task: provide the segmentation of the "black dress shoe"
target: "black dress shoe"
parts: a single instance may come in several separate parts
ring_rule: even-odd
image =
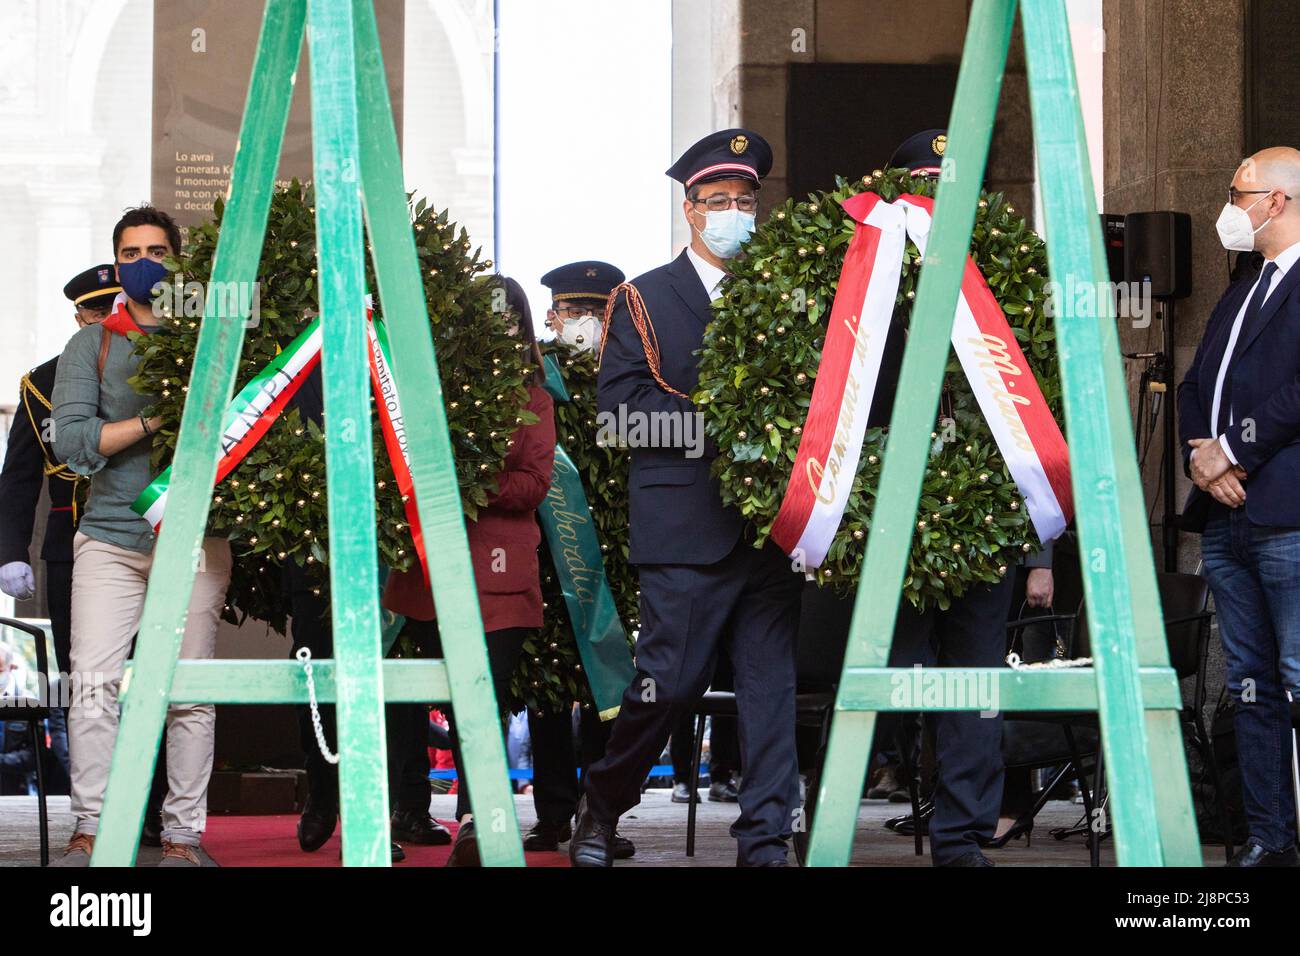
[[[615,832],[615,826],[599,822],[593,817],[588,808],[585,794],[580,801],[577,813],[577,822],[569,847],[570,863],[575,867],[611,867],[613,863],[613,843]]]
[[[611,847],[612,855],[615,860],[620,860],[632,858],[635,854],[635,846],[631,840],[616,833],[612,836]]]
[[[557,824],[539,821],[528,831],[524,839],[523,846],[526,851],[533,851],[552,852],[557,851],[560,843],[568,842],[571,837],[571,827],[568,822]]]
[[[338,812],[336,805],[321,803],[309,794],[306,804],[297,826],[297,837],[301,849],[306,852],[313,852],[321,847],[332,835],[336,825]]]
[[[1282,852],[1272,852],[1265,849],[1257,843],[1252,842],[1245,845],[1231,860],[1226,863],[1226,867],[1291,867],[1300,866],[1300,859],[1294,846]]]
[[[450,856],[445,865],[449,867],[481,867],[481,859],[477,845],[477,840],[472,819],[460,825],[455,837]]]
[[[916,825],[912,815],[909,813],[886,821],[886,827],[901,835],[908,836],[914,835]],[[928,828],[929,822],[934,812],[934,803],[927,801],[920,804],[920,832],[924,835],[928,835]]]
[[[950,867],[995,867],[994,863],[978,850],[973,850],[946,862],[934,864],[937,866]]]
[[[708,800],[712,802],[726,802],[733,803],[738,802],[738,790],[733,781],[728,780],[709,784]]]
[[[397,811],[392,814],[390,824],[393,838],[420,845],[443,846],[453,843],[450,831],[432,818],[427,812],[411,811]]]

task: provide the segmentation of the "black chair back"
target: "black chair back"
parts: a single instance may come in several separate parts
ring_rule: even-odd
[[[31,636],[34,640],[38,676],[37,699],[26,695],[19,697],[0,697],[0,720],[40,720],[48,717],[51,691],[45,633],[42,629],[27,622],[9,618],[0,617],[0,628],[11,628]]]
[[[1180,679],[1196,674],[1200,666],[1208,620],[1206,616],[1209,594],[1208,582],[1202,576],[1184,573],[1162,573],[1157,578],[1171,664]]]

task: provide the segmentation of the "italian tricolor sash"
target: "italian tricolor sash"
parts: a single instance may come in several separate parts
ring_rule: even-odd
[[[858,225],[845,256],[815,384],[790,480],[771,532],[772,539],[789,554],[813,568],[821,565],[838,529],[857,469],[900,279],[907,238],[924,254],[930,230],[933,200],[907,194],[890,204],[874,193],[863,192],[843,202],[844,208]],[[1040,541],[1051,541],[1063,531],[1073,512],[1067,446],[1000,307],[971,257],[967,257],[951,342],[1002,455],[1025,500]]]
[[[234,396],[223,419],[216,483],[220,483],[241,462],[271,426],[321,359],[322,334],[319,315],[287,346]],[[370,374],[382,431],[427,584],[428,570],[410,470],[402,409],[392,375],[387,336],[382,322],[375,322],[368,296],[366,307]],[[158,530],[164,514],[171,474],[171,466],[156,476],[132,504],[132,509]]]

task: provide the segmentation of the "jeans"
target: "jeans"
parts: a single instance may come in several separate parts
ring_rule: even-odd
[[[1287,692],[1300,693],[1300,529],[1274,528],[1251,524],[1243,507],[1224,513],[1222,509],[1208,522],[1203,535],[1202,550],[1207,578],[1214,596],[1226,663],[1226,683],[1237,704],[1234,723],[1242,780],[1243,798],[1251,840],[1270,852],[1283,852],[1296,843],[1295,808],[1291,777],[1292,735]]]

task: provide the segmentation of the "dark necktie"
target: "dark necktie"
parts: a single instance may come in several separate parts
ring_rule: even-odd
[[[1220,401],[1218,419],[1216,423],[1216,434],[1223,434],[1227,426],[1231,405],[1231,387],[1232,369],[1242,350],[1244,343],[1248,342],[1270,288],[1272,279],[1278,268],[1275,262],[1269,260],[1265,265],[1259,280],[1247,305],[1228,366],[1225,372],[1222,395]]]

